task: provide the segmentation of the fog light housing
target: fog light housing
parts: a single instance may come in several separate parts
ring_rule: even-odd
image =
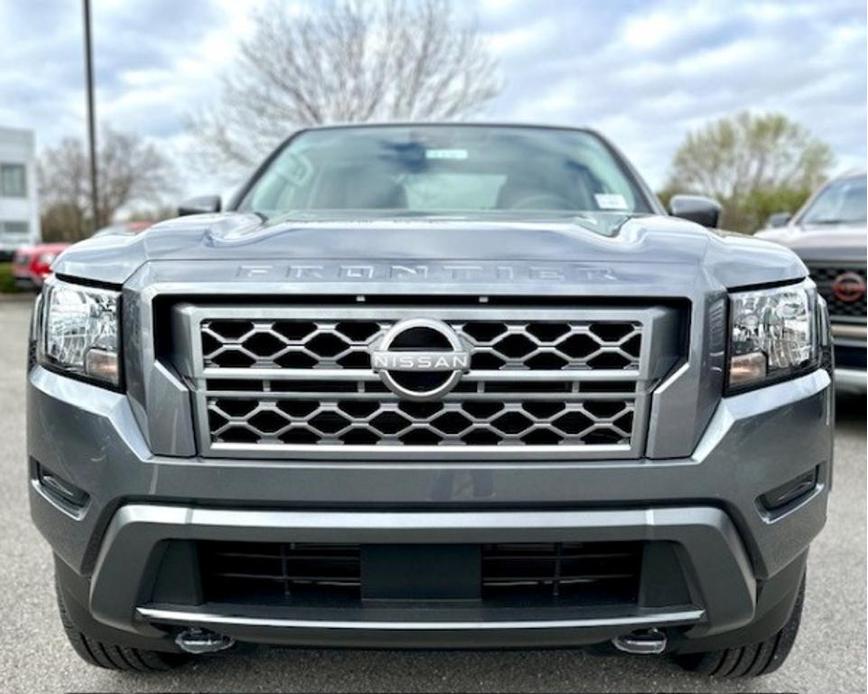
[[[77,513],[86,507],[89,501],[89,495],[83,490],[47,469],[39,463],[35,461],[36,480],[43,492],[55,503],[70,512]]]
[[[764,494],[759,500],[763,507],[768,511],[777,511],[808,495],[816,488],[819,478],[819,465],[811,470],[796,477]]]

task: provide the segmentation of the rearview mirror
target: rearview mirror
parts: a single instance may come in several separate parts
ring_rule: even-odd
[[[792,214],[788,212],[778,212],[769,216],[765,226],[768,228],[779,228],[787,225],[787,224],[792,218]]]
[[[709,228],[714,228],[718,226],[722,207],[717,201],[703,196],[691,195],[676,195],[671,198],[669,205],[670,215],[688,220]]]
[[[220,196],[214,195],[207,195],[191,198],[181,203],[178,208],[178,215],[182,216],[207,213],[216,213],[221,211],[221,200]]]

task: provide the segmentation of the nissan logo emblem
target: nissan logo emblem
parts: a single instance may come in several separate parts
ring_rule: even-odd
[[[441,321],[430,319],[408,319],[396,323],[383,337],[371,354],[372,368],[391,391],[404,399],[423,401],[437,399],[450,392],[470,366],[470,353],[452,328]]]
[[[832,285],[832,289],[835,296],[840,302],[851,303],[858,301],[865,295],[866,289],[866,283],[862,276],[854,272],[844,272],[836,277]]]

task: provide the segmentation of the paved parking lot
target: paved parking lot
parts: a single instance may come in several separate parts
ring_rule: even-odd
[[[580,651],[440,652],[339,651],[250,648],[229,657],[202,659],[180,671],[158,676],[130,676],[94,669],[80,662],[63,637],[52,596],[51,559],[49,550],[30,523],[26,500],[24,429],[24,365],[29,302],[0,300],[0,439],[3,443],[0,470],[6,491],[0,513],[0,692],[198,691],[202,692],[259,691],[602,691],[611,692],[682,691],[865,692],[866,614],[866,484],[865,399],[841,396],[838,403],[835,485],[827,528],[815,544],[810,559],[807,600],[801,633],[788,664],[776,674],[753,682],[709,682],[685,675],[664,659],[602,656]]]

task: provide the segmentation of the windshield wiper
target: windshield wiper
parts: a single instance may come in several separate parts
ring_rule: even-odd
[[[806,224],[823,225],[838,225],[842,224],[855,223],[854,221],[850,220],[839,219],[831,218],[820,218],[822,219],[811,220],[806,222]]]

